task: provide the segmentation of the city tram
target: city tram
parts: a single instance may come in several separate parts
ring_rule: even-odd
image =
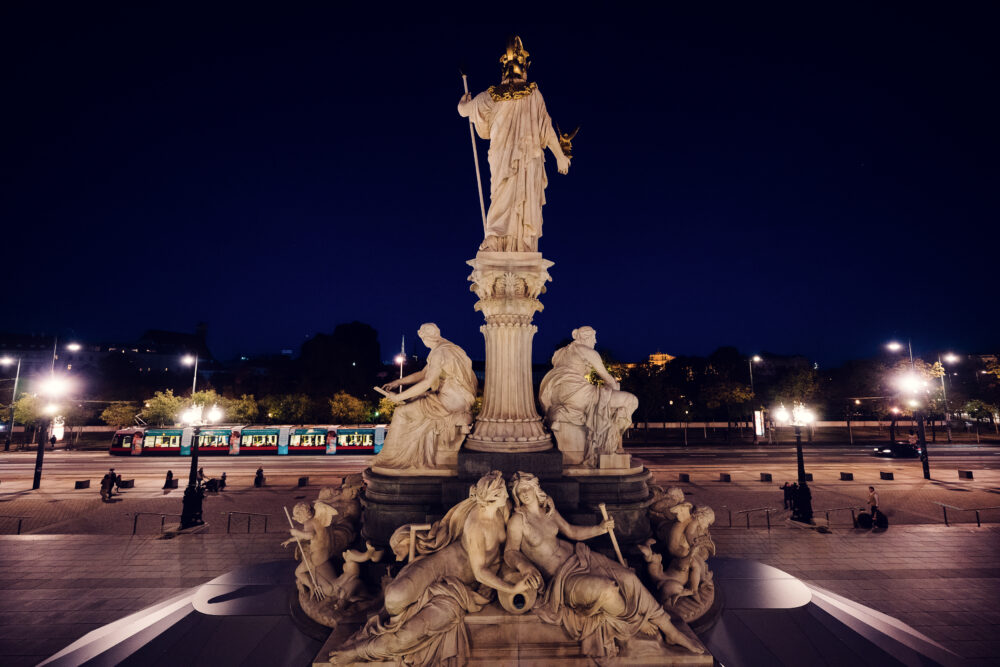
[[[198,434],[198,455],[223,455],[364,454],[376,454],[380,452],[385,439],[387,425],[286,426],[235,425],[203,427]],[[109,450],[110,455],[179,456],[190,456],[194,433],[192,427],[170,428],[129,427],[115,431]]]

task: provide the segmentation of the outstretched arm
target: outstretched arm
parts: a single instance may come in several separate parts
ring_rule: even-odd
[[[555,516],[560,532],[569,539],[576,541],[581,541],[593,538],[606,533],[614,529],[614,520],[610,518],[606,521],[594,526],[576,526],[569,523],[555,510]]]
[[[551,151],[556,159],[558,172],[562,174],[567,174],[570,164],[570,158],[565,155],[563,151],[557,134],[552,125],[551,120],[545,122],[545,144]]]
[[[400,386],[410,385],[424,379],[426,371],[426,368],[425,368],[397,380],[392,381],[383,385],[383,388],[387,390],[393,389]]]

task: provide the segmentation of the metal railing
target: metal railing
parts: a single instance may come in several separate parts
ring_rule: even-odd
[[[180,517],[180,514],[167,513],[145,512],[137,512],[131,515],[126,512],[126,516],[132,516],[133,520],[132,535],[135,535],[137,530],[137,522],[140,516],[144,515],[155,516],[160,516],[161,520],[160,529],[161,534],[164,532],[165,516],[175,516]]]
[[[772,512],[780,511],[774,508],[766,507],[759,508],[755,508],[743,510],[738,510],[737,514],[746,514],[746,527],[750,528],[750,514],[757,511],[763,511],[765,514],[768,532],[771,529],[770,514]],[[730,520],[730,526],[731,524],[731,518]]]
[[[946,526],[950,526],[947,510],[951,509],[955,511],[975,512],[977,527],[981,527],[981,517],[980,512],[987,510],[995,510],[1000,509],[1000,506],[991,506],[975,508],[962,508],[935,501],[935,503],[942,507],[944,521]]]
[[[728,516],[728,527],[732,528],[733,527],[732,516],[732,510],[726,506],[721,506],[720,509],[724,510],[727,512]]]
[[[230,532],[232,515],[236,514],[241,515],[247,515],[247,533],[250,534],[252,519],[256,516],[264,517],[264,528],[263,532],[267,533],[268,518],[270,514],[235,511],[230,511],[226,513],[227,515],[227,534],[231,533]]]
[[[858,509],[854,507],[843,507],[839,508],[831,508],[823,510],[819,510],[816,512],[824,512],[828,526],[830,522],[830,513],[838,511],[851,511],[852,523],[857,528],[857,520],[856,513]]]
[[[20,536],[23,520],[32,518],[31,516],[9,515],[0,515],[0,519],[17,519],[17,530],[16,534]]]

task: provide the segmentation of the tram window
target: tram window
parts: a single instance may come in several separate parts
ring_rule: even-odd
[[[290,446],[299,446],[301,443],[302,436],[298,435],[292,435],[290,441]]]
[[[133,437],[130,435],[126,436],[125,435],[122,441],[121,446],[126,447],[130,446],[132,443]]]

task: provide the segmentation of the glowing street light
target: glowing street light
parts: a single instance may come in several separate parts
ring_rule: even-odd
[[[903,391],[913,394],[926,390],[928,383],[917,374],[912,351],[912,343],[908,340],[907,346],[911,368],[911,372],[898,378],[897,383]],[[911,403],[917,423],[917,436],[921,454],[920,458],[922,465],[924,478],[930,480],[930,473],[923,415],[918,402],[915,406]],[[894,341],[887,344],[889,350],[898,351],[902,350],[902,345]]]
[[[942,372],[941,378],[942,392],[945,410],[945,423],[948,443],[952,443],[951,416],[947,398],[945,378],[947,372]],[[938,361],[941,366],[942,371],[944,371],[944,363],[954,364],[960,361],[959,357],[953,353],[949,352],[942,357],[939,355]]]
[[[60,408],[53,400],[65,396],[71,390],[71,385],[67,378],[53,374],[41,381],[38,385],[38,393],[51,401],[41,410],[48,419],[43,419],[38,428],[39,438],[32,489],[37,490],[40,486],[43,467],[44,451],[52,419],[58,414]]]
[[[5,435],[4,451],[9,451],[11,443],[12,433],[14,428],[15,406],[21,363],[21,357],[16,358],[16,369],[10,407],[9,422],[7,431]],[[15,360],[9,356],[0,358],[0,365],[7,366],[14,364]]]
[[[66,345],[66,350],[73,352],[77,352],[81,350],[82,346],[78,343],[73,342]]]
[[[192,405],[180,415],[182,423],[192,427],[191,462],[188,484],[185,490],[182,502],[181,529],[203,524],[203,509],[204,489],[199,483],[197,472],[200,433],[202,426],[209,425],[220,422],[224,418],[224,413],[216,404],[206,411],[204,406]]]
[[[185,355],[181,360],[184,365],[194,366],[194,370],[192,386],[192,397],[196,391],[196,386],[198,374],[198,359],[197,355]]]
[[[400,381],[403,377],[403,368],[405,361],[405,357],[402,353],[397,355],[394,359],[395,363],[399,364],[400,370]],[[400,394],[403,391],[402,384],[400,384],[399,390]]]
[[[811,493],[807,484],[801,440],[801,427],[812,423],[816,421],[815,413],[802,403],[796,403],[790,412],[782,405],[774,411],[775,417],[779,422],[792,425],[795,429],[797,465],[798,469],[798,493],[794,501],[794,509],[792,519],[805,523],[812,523],[813,515],[811,503]]]

